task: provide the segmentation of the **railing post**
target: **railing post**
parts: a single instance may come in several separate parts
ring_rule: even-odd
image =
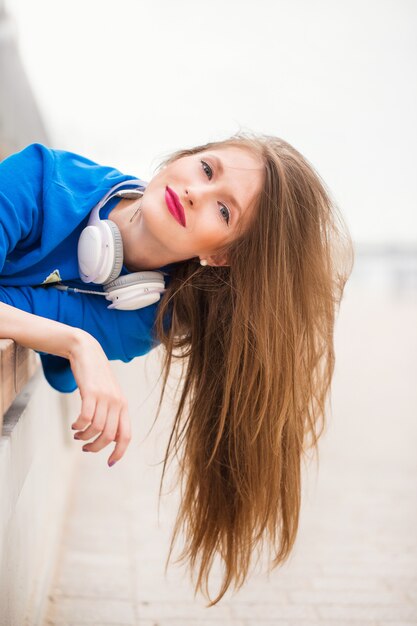
[[[4,415],[13,402],[16,396],[23,388],[36,371],[39,366],[39,358],[35,352],[17,344],[12,339],[0,339],[0,434],[2,429]]]

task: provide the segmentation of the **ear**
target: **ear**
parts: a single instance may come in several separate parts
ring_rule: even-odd
[[[227,253],[223,253],[223,254],[214,255],[204,257],[208,260],[208,265],[215,266],[229,266],[228,257],[227,258]]]

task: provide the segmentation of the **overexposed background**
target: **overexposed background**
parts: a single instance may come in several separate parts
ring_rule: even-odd
[[[415,148],[417,141],[416,19],[417,3],[413,0],[353,0],[346,2],[327,0],[237,0],[201,2],[193,0],[70,0],[6,0],[6,9],[14,16],[20,52],[54,147],[75,151],[97,161],[149,180],[160,159],[172,150],[228,136],[243,128],[284,137],[311,161],[330,188],[343,213],[355,242],[411,244],[417,241],[417,186]]]

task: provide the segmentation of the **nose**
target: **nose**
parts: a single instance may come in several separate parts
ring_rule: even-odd
[[[195,207],[194,210],[199,211],[203,210],[205,206],[210,206],[215,199],[217,193],[214,185],[209,189],[207,185],[201,184],[196,184],[184,189],[185,194],[184,197],[184,201],[189,203],[190,207]]]
[[[191,198],[188,197],[189,193],[187,189],[186,188],[185,193],[187,197],[186,199],[188,200],[191,206],[193,206],[193,202],[192,202]]]

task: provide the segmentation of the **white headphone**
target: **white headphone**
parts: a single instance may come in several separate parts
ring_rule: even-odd
[[[144,192],[144,185],[140,180],[130,179],[118,184],[111,188],[92,210],[87,226],[83,229],[78,242],[78,266],[81,280],[86,283],[90,282],[103,285],[104,292],[90,291],[70,287],[63,284],[54,284],[57,289],[103,296],[112,302],[107,309],[134,310],[148,306],[160,300],[161,295],[165,290],[164,275],[158,271],[142,271],[119,276],[123,265],[123,244],[121,234],[116,224],[109,219],[100,219],[99,213],[102,207],[113,197],[136,198],[141,197]],[[136,188],[120,190],[121,186],[132,185]]]

